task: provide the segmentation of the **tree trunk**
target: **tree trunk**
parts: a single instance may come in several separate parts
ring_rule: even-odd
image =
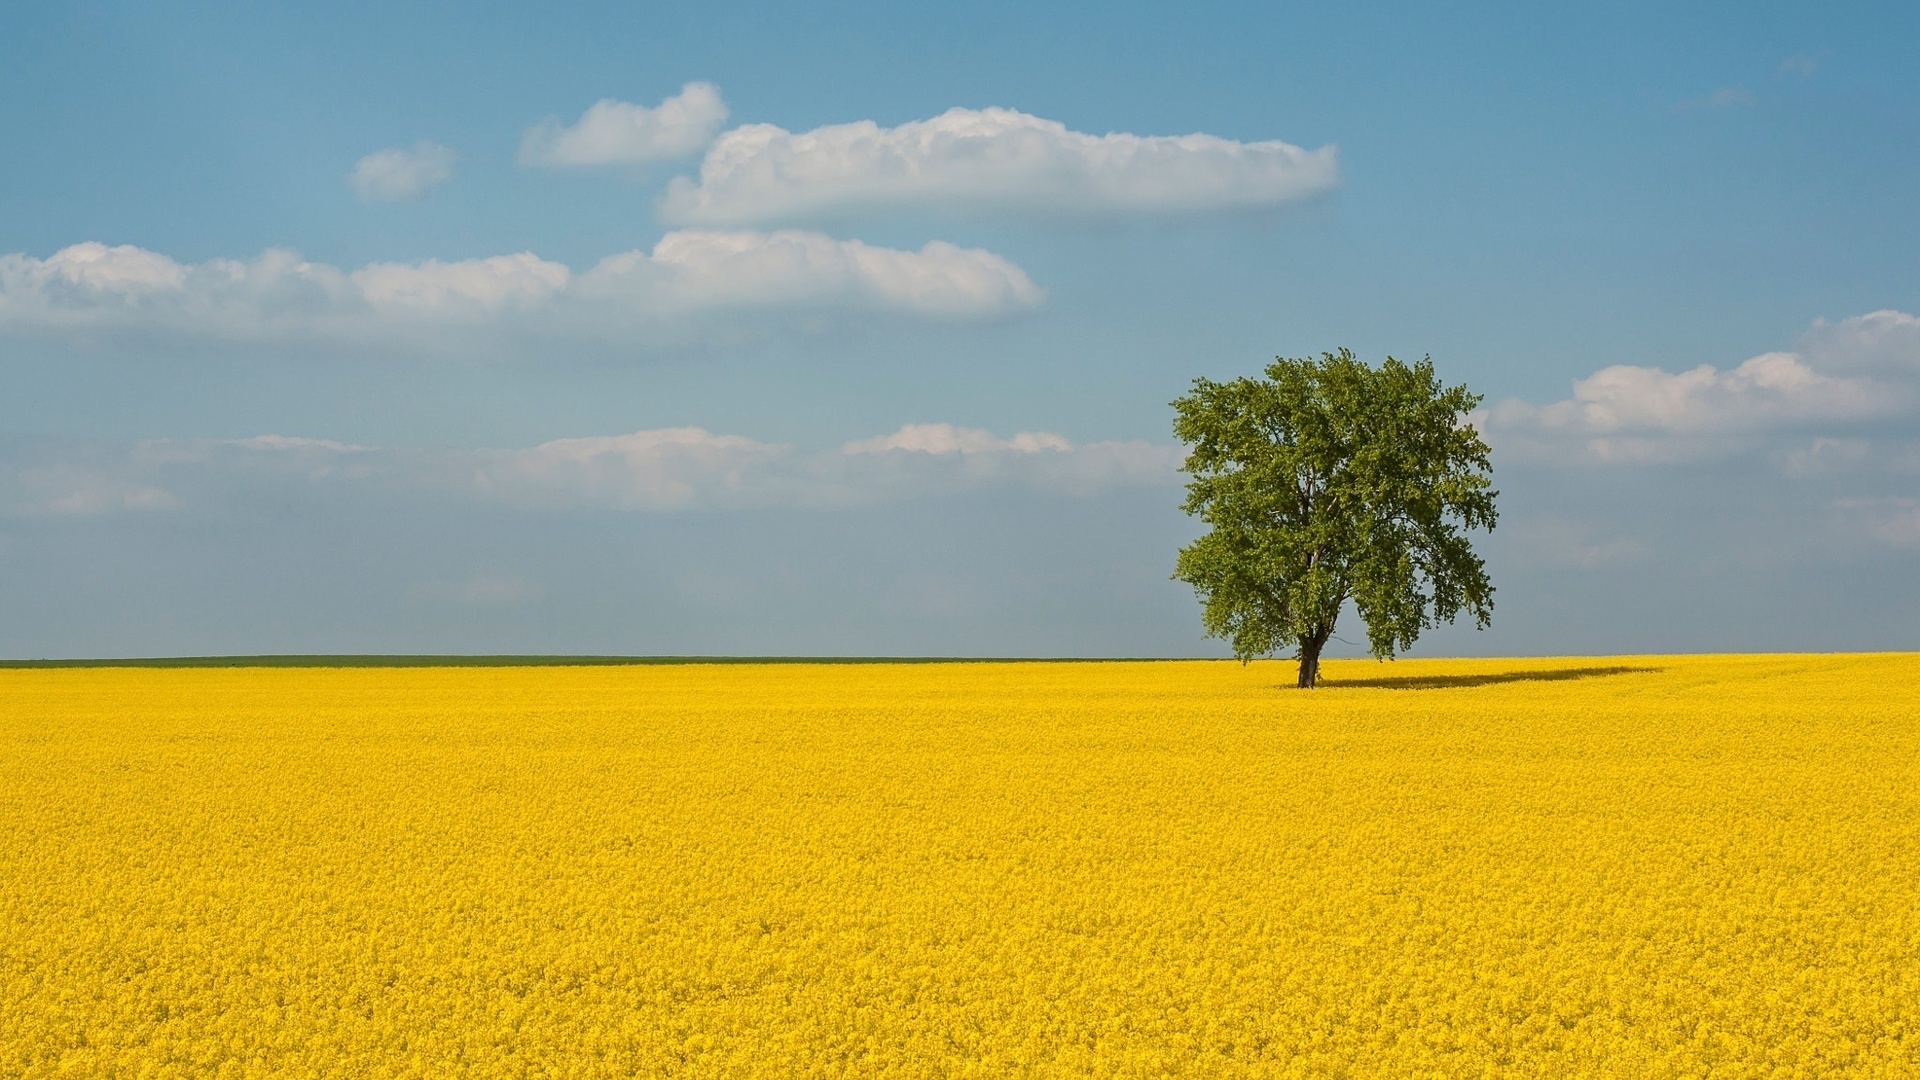
[[[1318,675],[1319,657],[1330,632],[1302,637],[1300,644],[1299,669],[1297,687],[1303,689],[1311,689],[1317,684]]]

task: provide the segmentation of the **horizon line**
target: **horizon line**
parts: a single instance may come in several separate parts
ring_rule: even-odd
[[[1151,662],[1222,659],[1217,657],[1135,656],[1084,657],[1076,656],[973,656],[717,655],[521,654],[374,654],[249,654],[111,658],[34,658],[0,659],[0,669],[88,667],[402,667],[613,666],[727,664],[1050,663]]]
[[[1077,656],[853,655],[553,654],[233,654],[160,657],[42,658],[0,658],[0,670],[131,667],[142,668],[297,668],[355,667],[380,668],[597,666],[738,665],[768,664],[831,665],[1010,663],[1154,663],[1235,661],[1231,656]],[[1441,660],[1464,661],[1517,660],[1527,661],[1653,657],[1903,655],[1916,650],[1869,649],[1861,650],[1778,650],[1584,654],[1403,656],[1377,661],[1385,664],[1399,660]],[[1286,663],[1296,658],[1277,655],[1255,659]],[[1329,661],[1368,660],[1370,656],[1324,658]]]

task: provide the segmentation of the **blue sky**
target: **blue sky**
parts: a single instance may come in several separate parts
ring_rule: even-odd
[[[1920,122],[1919,11],[1904,5],[1617,5],[1562,12],[1523,7],[1019,5],[743,7],[316,5],[306,8],[90,4],[25,11],[0,41],[0,291],[0,655],[307,650],[1206,654],[1192,597],[1165,577],[1184,538],[1166,403],[1195,376],[1251,373],[1267,359],[1349,345],[1367,356],[1431,354],[1443,375],[1485,394],[1505,518],[1486,546],[1500,592],[1493,631],[1437,633],[1428,652],[1920,647]],[[745,164],[723,182],[705,171],[730,153]]]

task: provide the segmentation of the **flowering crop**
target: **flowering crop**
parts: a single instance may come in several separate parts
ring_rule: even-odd
[[[1465,1076],[1800,1077],[1920,1076],[1920,656],[1880,655],[1330,663],[1322,690],[1292,691],[1289,664],[1223,662],[312,669],[33,669],[0,671],[0,1076]]]

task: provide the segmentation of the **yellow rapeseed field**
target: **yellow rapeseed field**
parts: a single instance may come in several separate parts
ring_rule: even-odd
[[[1287,664],[1154,663],[0,671],[0,1076],[675,1076],[1915,1077],[1920,1061],[1920,656],[1882,655],[1332,663],[1322,690],[1295,692]]]

